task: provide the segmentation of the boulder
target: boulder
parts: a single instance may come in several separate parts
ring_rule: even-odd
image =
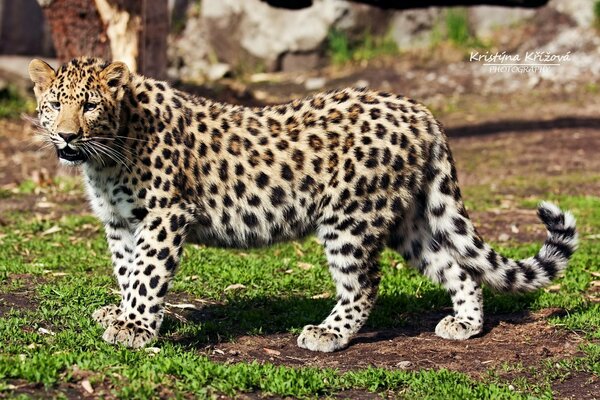
[[[469,8],[468,13],[470,26],[475,36],[482,38],[488,37],[493,33],[496,28],[511,26],[521,23],[533,17],[538,10],[534,9],[494,6],[479,6]]]
[[[419,9],[407,10],[395,12],[390,22],[390,29],[392,37],[400,49],[410,49],[426,47],[430,45],[435,31],[435,26],[441,24],[442,9],[435,7]]]
[[[290,10],[274,8],[259,0],[224,0],[202,2],[201,20],[206,27],[210,44],[219,60],[233,65],[237,65],[250,57],[250,62],[260,59],[268,71],[277,68],[277,61],[282,54],[312,51],[318,48],[326,38],[332,24],[344,15],[350,7],[349,3],[336,0],[315,0],[312,6],[301,10]]]
[[[594,23],[594,18],[595,20],[593,9],[595,1],[589,0],[552,0],[548,3],[548,7],[554,8],[559,12],[567,15],[573,19],[578,26],[585,28],[591,27]]]

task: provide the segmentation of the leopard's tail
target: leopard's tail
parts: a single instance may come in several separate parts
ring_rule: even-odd
[[[562,271],[566,268],[569,259],[578,246],[578,237],[576,229],[574,216],[569,212],[565,212],[553,204],[546,202],[541,202],[538,208],[538,215],[547,228],[547,238],[538,253],[532,257],[520,260],[512,260],[500,255],[486,244],[484,244],[479,257],[477,257],[477,273],[482,281],[497,290],[511,292],[528,292],[546,286]]]

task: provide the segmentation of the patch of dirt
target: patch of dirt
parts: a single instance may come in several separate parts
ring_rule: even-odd
[[[546,228],[537,216],[537,210],[515,210],[505,209],[507,210],[481,211],[470,211],[469,216],[473,220],[477,230],[486,241],[504,242],[509,241],[520,243],[537,242],[541,244],[546,239]]]
[[[27,291],[18,291],[20,292],[15,292],[0,294],[0,317],[8,313],[13,310],[24,310],[33,311],[37,309],[37,302],[34,301],[33,296],[33,292]]]
[[[421,319],[408,322],[406,328],[374,332],[360,332],[347,349],[333,353],[316,353],[296,347],[296,335],[280,334],[261,336],[241,336],[233,343],[224,343],[202,349],[212,360],[231,363],[256,361],[295,366],[330,367],[344,371],[372,366],[397,369],[417,370],[431,368],[436,369],[443,368],[463,372],[475,377],[482,377],[488,370],[500,367],[503,363],[528,365],[538,365],[541,361],[549,359],[558,360],[581,355],[577,348],[582,339],[577,335],[555,329],[547,324],[546,317],[563,312],[559,309],[547,309],[534,314],[488,315],[484,334],[466,341],[450,341],[437,337],[433,332],[436,324],[445,315],[436,313],[425,315]]]
[[[600,377],[587,372],[575,372],[569,374],[564,380],[554,383],[552,386],[553,391],[557,399],[588,400],[595,400],[600,398]]]
[[[16,285],[17,289],[4,293],[0,293],[0,317],[6,314],[12,310],[16,310],[35,311],[38,307],[37,299],[35,297],[35,288],[46,280],[42,277],[40,277],[29,274],[10,274],[7,279],[1,283],[5,287],[12,285]]]
[[[499,192],[504,193],[516,192],[522,195],[524,191],[530,194],[550,191],[554,193],[600,195],[600,179],[594,179],[600,170],[600,159],[595,155],[600,147],[600,129],[580,128],[537,130],[533,124],[528,132],[511,131],[509,123],[504,133],[485,134],[485,127],[481,128],[482,133],[466,137],[450,137],[450,145],[457,163],[457,169],[461,186],[490,185]],[[546,187],[544,180],[560,178],[562,176],[578,176],[564,187]],[[499,187],[503,179],[526,177],[530,180],[522,182],[520,193],[517,188]],[[589,182],[585,182],[585,177],[590,177]],[[478,127],[472,127],[476,131]],[[462,130],[458,127],[457,132]]]
[[[91,213],[87,200],[82,192],[65,194],[61,193],[31,194],[20,194],[4,199],[0,202],[0,226],[9,224],[5,216],[15,212],[28,212],[37,217],[50,220],[57,220],[66,215],[82,215]]]
[[[337,399],[342,400],[342,399],[363,400],[380,400],[383,398],[397,398],[393,394],[387,395],[384,393],[375,393],[362,390],[344,390],[332,396],[333,399]]]
[[[57,387],[47,388],[41,383],[30,383],[18,380],[11,380],[9,383],[10,397],[24,396],[27,398],[65,398],[70,400],[74,400],[84,398],[87,393],[83,389],[79,390],[71,387],[67,384],[59,384]]]
[[[82,381],[76,382],[61,382],[51,387],[46,387],[41,383],[31,383],[20,380],[13,380],[9,381],[11,398],[23,395],[29,398],[46,398],[50,399],[59,398],[65,398],[71,400],[76,400],[86,398],[117,399],[111,392],[113,387],[107,378],[104,382],[96,382],[92,385],[82,384]],[[92,390],[90,394],[85,387]],[[73,379],[78,380],[79,378],[75,376]],[[163,399],[168,397],[159,397]]]

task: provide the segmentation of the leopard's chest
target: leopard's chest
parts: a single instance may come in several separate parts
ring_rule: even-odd
[[[100,220],[105,224],[114,223],[122,224],[127,223],[129,224],[137,222],[136,215],[136,210],[140,207],[135,198],[132,188],[123,182],[122,178],[117,175],[109,174],[100,174],[86,171],[85,176],[86,191],[93,211]]]

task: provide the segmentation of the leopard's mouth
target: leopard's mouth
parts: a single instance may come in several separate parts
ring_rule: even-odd
[[[80,150],[68,145],[61,149],[57,148],[57,154],[59,158],[67,161],[74,162],[81,162],[86,161],[87,158],[85,154]]]

